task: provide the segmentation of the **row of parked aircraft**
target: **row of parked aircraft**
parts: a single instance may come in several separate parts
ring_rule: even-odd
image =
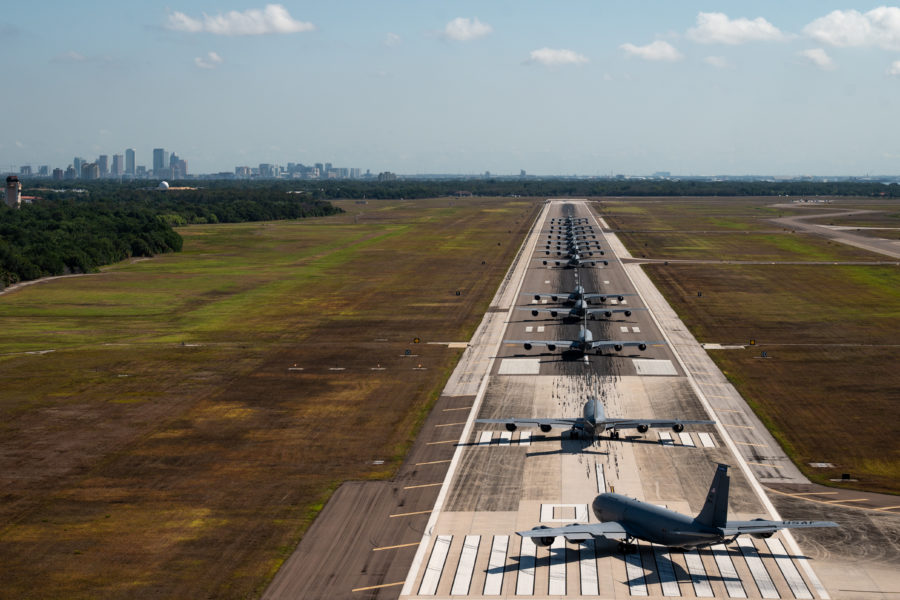
[[[558,535],[574,543],[600,538],[618,541],[621,550],[629,552],[635,539],[665,546],[684,549],[731,542],[741,535],[748,534],[757,538],[768,538],[780,529],[826,527],[836,527],[837,523],[830,521],[784,521],[760,519],[745,521],[729,521],[727,517],[730,479],[725,464],[718,464],[703,507],[695,517],[686,515],[615,493],[602,493],[593,500],[592,510],[599,523],[575,524],[552,528],[543,525],[516,534],[533,539],[538,546],[551,546]],[[629,317],[633,309],[590,308],[589,301],[605,302],[615,297],[619,302],[635,294],[613,293],[587,293],[580,284],[573,291],[560,293],[528,293],[538,300],[560,301],[571,308],[520,308],[536,315],[546,312],[552,316],[575,317],[584,319],[578,338],[574,340],[506,340],[506,343],[522,343],[527,351],[536,346],[544,346],[552,351],[559,347],[583,353],[593,349],[611,347],[620,350],[626,346],[635,346],[644,351],[648,345],[663,342],[595,340],[587,326],[587,318],[602,315],[608,318],[619,311]],[[592,441],[608,430],[611,439],[617,439],[621,429],[634,429],[643,434],[651,428],[670,427],[677,432],[683,431],[685,425],[707,425],[716,423],[710,420],[607,418],[601,400],[590,397],[583,407],[583,416],[575,418],[519,418],[477,419],[475,423],[502,424],[511,432],[520,427],[536,427],[545,433],[554,428],[569,429],[573,437],[587,437]],[[565,266],[582,266],[579,254],[581,240],[593,235],[586,218],[567,217],[559,220],[551,220],[551,235],[565,240],[568,262]],[[591,250],[603,253],[597,242]]]

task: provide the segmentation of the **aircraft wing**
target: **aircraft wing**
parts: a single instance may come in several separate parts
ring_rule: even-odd
[[[618,346],[627,347],[653,346],[660,345],[666,345],[666,342],[662,341],[626,341],[604,340],[591,341],[591,349],[598,348],[605,348]]]
[[[572,428],[574,427],[583,428],[584,419],[580,418],[511,418],[507,419],[476,419],[474,423],[511,424],[522,427],[532,427],[549,426],[555,428]]]
[[[629,296],[633,296],[638,295],[633,293],[588,293],[584,294],[584,299],[607,298],[617,298],[620,296],[624,297]]]
[[[643,425],[652,428],[665,428],[680,425],[714,425],[716,422],[712,420],[688,420],[672,419],[668,420],[660,419],[605,419],[601,422],[609,429],[629,429],[636,428]]]
[[[840,525],[832,521],[775,521],[759,519],[747,521],[729,521],[721,529],[723,535],[728,536],[744,534],[771,534],[781,529],[804,528],[837,527]]]
[[[563,536],[569,541],[581,541],[601,537],[613,540],[623,540],[630,536],[623,525],[615,521],[610,521],[593,524],[573,524],[556,528],[537,527],[526,531],[516,532],[523,537],[552,537]]]
[[[563,347],[567,348],[572,346],[574,340],[504,340],[504,344],[528,344],[532,346],[548,346]]]
[[[595,314],[616,313],[631,313],[632,311],[647,310],[646,308],[639,307],[637,308],[595,308],[587,309],[586,312],[591,315]]]

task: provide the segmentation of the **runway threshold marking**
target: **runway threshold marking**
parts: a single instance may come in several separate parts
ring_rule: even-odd
[[[389,515],[389,518],[403,517],[408,516],[412,516],[422,514],[429,514],[433,511],[429,510],[423,510],[425,511],[420,511],[404,513],[393,514]]]
[[[440,460],[424,462],[416,463],[416,466],[419,466],[435,464],[448,463],[452,461],[452,459],[446,459],[444,460]]]
[[[401,548],[414,546],[418,546],[420,542],[414,542],[412,543],[402,544],[382,547],[378,547],[371,549],[374,551],[382,551]]]
[[[351,592],[357,592],[370,590],[403,585],[405,581],[391,583],[387,584],[383,584],[352,589]]]
[[[411,486],[407,486],[402,489],[406,490],[411,489],[416,489],[428,487],[432,487],[439,486],[443,485],[443,482],[440,482],[436,483],[422,484]]]

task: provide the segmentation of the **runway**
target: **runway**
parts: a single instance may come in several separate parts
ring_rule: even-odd
[[[756,429],[757,425],[729,407],[728,391],[712,370],[685,350],[691,339],[672,336],[664,309],[669,307],[619,262],[625,248],[601,233],[602,226],[583,201],[550,201],[529,237],[506,286],[498,294],[482,326],[444,390],[445,397],[464,396],[473,399],[446,474],[400,594],[401,598],[631,597],[740,598],[826,598],[830,597],[790,536],[778,534],[767,540],[745,539],[686,553],[641,543],[637,553],[622,555],[611,542],[571,544],[560,538],[550,548],[537,547],[514,533],[541,524],[595,521],[588,507],[599,492],[613,491],[686,513],[698,513],[717,462],[733,464],[729,519],[774,518],[774,514],[736,440],[758,438],[731,435]],[[537,346],[531,350],[502,340],[566,340],[577,336],[579,324],[531,315],[530,306],[545,306],[533,294],[571,291],[578,282],[589,292],[635,295],[608,304],[633,309],[632,315],[587,321],[595,339],[653,342],[643,351],[630,347],[570,358]],[[719,420],[720,425],[689,427],[679,434],[669,429],[587,442],[557,430],[546,433],[473,424],[475,418],[577,416],[589,394],[602,399],[608,416]],[[589,221],[604,250],[609,266],[572,269],[550,268],[542,264],[550,219],[562,215],[564,204]],[[757,474],[780,480],[796,476],[787,466],[762,462]],[[758,447],[746,446],[751,456],[760,456]]]

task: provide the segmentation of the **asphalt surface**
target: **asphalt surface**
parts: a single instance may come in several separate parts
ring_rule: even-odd
[[[328,504],[264,596],[270,598],[603,597],[889,598],[899,588],[895,573],[900,521],[887,501],[876,507],[856,508],[852,497],[844,504],[818,500],[814,489],[788,460],[636,264],[624,265],[615,257],[629,257],[614,236],[601,236],[609,267],[577,269],[578,279],[588,291],[631,293],[625,306],[651,309],[623,317],[588,322],[595,339],[663,341],[640,352],[634,348],[572,357],[506,343],[502,340],[567,339],[577,334],[578,324],[531,316],[532,294],[572,290],[577,271],[544,267],[540,260],[550,217],[560,215],[566,203],[580,216],[591,215],[585,202],[550,202],[512,267],[395,481],[345,483]],[[851,526],[802,536],[800,548],[789,534],[688,553],[640,545],[640,552],[624,557],[611,544],[560,544],[552,549],[525,547],[515,532],[543,523],[554,526],[574,521],[595,521],[585,508],[599,491],[614,491],[690,514],[699,511],[717,461],[733,464],[729,518],[843,519]],[[474,418],[578,416],[588,394],[600,397],[609,416],[716,419],[718,425],[687,428],[681,434],[659,429],[589,442],[570,438],[565,432],[515,431],[473,424]],[[862,557],[874,542],[883,547]],[[603,225],[591,217],[591,224],[598,233]]]

